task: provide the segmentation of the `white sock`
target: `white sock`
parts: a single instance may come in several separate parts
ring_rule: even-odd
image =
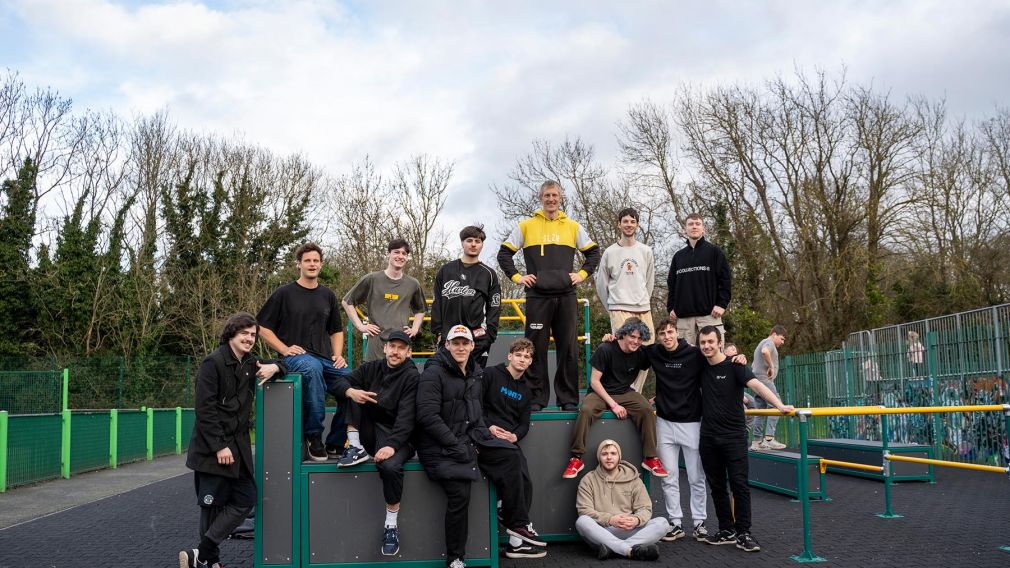
[[[398,511],[392,511],[387,508],[386,510],[385,523],[385,528],[397,528],[397,519]]]
[[[517,547],[522,544],[523,540],[515,536],[510,535],[509,538],[509,545],[515,547]]]
[[[355,430],[348,430],[347,434],[349,445],[359,448],[362,448],[360,440],[359,432]]]

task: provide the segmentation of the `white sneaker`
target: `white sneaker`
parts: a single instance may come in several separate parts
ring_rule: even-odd
[[[751,443],[750,450],[753,451],[761,451],[769,449],[764,443],[764,441],[756,440]]]
[[[762,443],[765,449],[780,450],[784,449],[788,446],[779,442],[773,438],[766,437]]]

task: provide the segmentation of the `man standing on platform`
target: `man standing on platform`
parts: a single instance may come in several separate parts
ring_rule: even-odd
[[[678,334],[692,345],[696,345],[698,329],[708,325],[716,326],[722,335],[724,331],[722,317],[731,299],[731,271],[723,250],[704,239],[705,228],[703,219],[698,213],[691,213],[686,220],[684,230],[688,244],[674,254],[667,279],[668,289],[667,309],[670,316],[677,319]]]
[[[502,244],[497,256],[499,266],[512,281],[523,286],[527,295],[525,335],[534,343],[534,360],[526,374],[533,397],[533,411],[538,411],[547,405],[550,398],[550,382],[548,374],[548,348],[552,334],[555,341],[557,360],[554,390],[558,406],[565,411],[576,411],[579,402],[576,340],[577,306],[576,286],[592,274],[600,262],[600,248],[577,222],[567,217],[560,209],[563,193],[559,183],[549,179],[540,186],[539,196],[542,206],[532,217],[519,223]],[[520,275],[512,257],[521,249],[528,274]],[[578,249],[586,260],[577,272],[573,272],[573,263]]]
[[[289,373],[301,373],[303,408],[303,431],[309,457],[314,461],[326,461],[328,452],[322,441],[324,426],[326,392],[331,391],[338,376],[346,373],[346,363],[342,355],[344,336],[336,295],[318,280],[323,260],[322,248],[311,242],[298,247],[295,254],[299,275],[297,280],[280,287],[272,293],[257,315],[260,325],[260,334],[269,347],[281,355]],[[347,437],[346,422],[342,411],[338,408],[332,419],[326,445],[343,450]]]
[[[699,347],[707,362],[702,381],[702,419],[699,451],[711,495],[717,514],[720,531],[708,536],[705,542],[715,545],[735,544],[737,548],[750,552],[759,552],[760,546],[750,533],[751,515],[747,435],[744,410],[741,404],[744,387],[750,388],[782,413],[793,412],[793,406],[784,404],[756,378],[748,366],[733,364],[721,351],[722,334],[716,326],[706,326],[699,331]],[[727,489],[727,481],[733,496],[732,506]]]
[[[458,324],[464,325],[471,329],[475,340],[475,348],[472,355],[481,367],[486,367],[488,353],[497,336],[501,306],[501,285],[496,272],[479,260],[486,236],[482,226],[467,226],[460,233],[462,256],[458,259],[448,262],[439,269],[435,277],[431,315],[431,329],[436,338],[436,344],[441,344],[442,332]]]
[[[636,236],[639,226],[639,214],[634,208],[625,208],[618,213],[619,240],[604,251],[599,269],[596,276],[596,290],[602,304],[609,312],[612,333],[617,330],[630,317],[637,317],[648,327],[650,334],[654,332],[651,308],[651,301],[655,280],[655,261],[651,247],[637,241]],[[635,391],[642,392],[648,371],[641,371],[632,386]],[[648,345],[654,343],[651,335],[642,345]]]

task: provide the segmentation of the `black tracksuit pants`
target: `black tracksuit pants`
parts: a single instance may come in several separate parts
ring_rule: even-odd
[[[480,447],[478,455],[478,466],[487,478],[494,484],[498,498],[502,501],[502,515],[504,526],[508,528],[524,527],[530,522],[529,515],[533,491],[525,457],[519,448],[511,449],[495,447]]]
[[[447,567],[454,559],[463,559],[465,555],[465,547],[468,536],[468,512],[472,482],[464,480],[438,480],[447,497],[447,503],[444,520],[444,531],[446,547],[446,561]]]
[[[551,335],[554,337],[557,357],[557,369],[554,379],[554,391],[558,405],[577,405],[579,401],[576,332],[578,305],[576,295],[573,293],[560,296],[544,297],[528,296],[526,303],[526,320],[525,335],[534,345],[535,350],[532,363],[526,371],[526,380],[532,393],[532,405],[547,406],[550,396],[550,382],[548,374],[548,349]]]
[[[720,530],[734,530],[738,534],[751,532],[751,502],[749,486],[748,438],[745,432],[739,436],[717,437],[702,435],[700,439],[699,452],[711,496],[716,509]],[[727,480],[735,502],[731,506],[727,485]]]

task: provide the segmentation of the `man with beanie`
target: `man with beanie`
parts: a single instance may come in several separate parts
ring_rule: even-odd
[[[664,517],[652,518],[652,500],[634,465],[621,459],[621,449],[616,441],[608,439],[600,443],[597,450],[598,467],[583,478],[579,485],[576,504],[578,515],[576,530],[585,541],[597,549],[598,558],[605,559],[612,554],[636,560],[656,560],[660,556],[656,543],[669,531],[669,524]]]
[[[338,468],[368,460],[368,455],[373,455],[382,483],[386,510],[381,551],[382,555],[393,556],[399,552],[398,514],[403,490],[403,464],[415,454],[409,440],[414,428],[417,389],[419,373],[411,357],[411,337],[402,331],[394,330],[386,338],[384,346],[384,359],[364,363],[345,377],[338,378],[336,392],[346,398],[347,404],[346,414],[359,433],[362,447],[352,447],[349,455],[360,458],[347,464],[338,462]]]
[[[253,459],[250,435],[252,406],[258,378],[261,384],[278,374],[283,375],[287,370],[283,362],[261,362],[251,353],[257,338],[257,321],[251,314],[240,312],[230,317],[225,324],[219,347],[204,359],[197,373],[195,392],[195,421],[185,464],[195,472],[195,487],[200,508],[200,540],[198,548],[180,551],[178,557],[180,568],[219,567],[219,546],[247,517],[256,503],[257,493],[253,472]]]

